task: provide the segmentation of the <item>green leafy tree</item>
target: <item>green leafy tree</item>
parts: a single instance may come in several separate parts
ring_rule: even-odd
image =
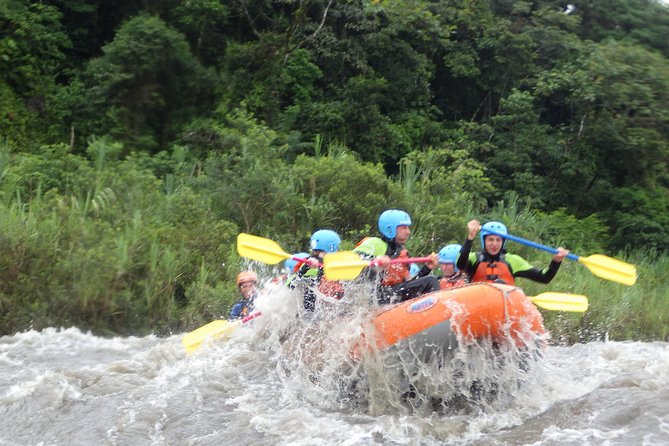
[[[537,85],[537,93],[564,110],[562,114],[565,136],[566,159],[557,179],[562,184],[572,184],[570,188],[562,188],[563,202],[578,215],[600,211],[615,232],[621,216],[614,217],[618,204],[629,200],[619,200],[617,195],[626,196],[624,189],[641,185],[649,190],[656,188],[667,190],[668,154],[667,140],[669,125],[669,62],[660,55],[637,45],[610,41],[606,43],[591,45],[578,60],[547,72],[541,76]],[[636,239],[632,230],[627,230],[626,246],[645,243],[642,238]],[[644,234],[645,218],[639,218],[638,234]],[[658,211],[666,206],[659,204]]]
[[[76,108],[73,117],[73,126],[83,136],[108,133],[138,148],[154,151],[167,146],[184,124],[196,114],[207,110],[212,98],[207,93],[215,84],[212,76],[193,56],[183,36],[156,17],[142,15],[129,20],[122,25],[112,42],[104,47],[104,55],[90,62],[81,80],[71,84],[71,101]]]
[[[44,141],[46,137],[44,128],[50,114],[47,99],[67,63],[65,52],[71,45],[70,39],[63,31],[60,12],[55,8],[46,4],[9,0],[0,4],[0,134],[9,140],[25,144],[28,140]]]
[[[636,42],[661,52],[665,57],[669,57],[669,43],[666,37],[669,33],[669,8],[662,1],[646,0],[613,0],[606,2],[597,2],[585,0],[577,0],[570,2],[574,7],[572,14],[581,16],[581,25],[578,30],[579,36],[585,40],[603,41],[610,38],[620,41],[626,40]]]
[[[495,189],[486,175],[484,165],[476,160],[474,151],[479,144],[462,131],[453,131],[450,135],[450,141],[437,148],[411,152],[402,161],[398,181],[404,191],[410,212],[415,223],[415,230],[411,240],[412,247],[416,248],[425,253],[438,250],[445,244],[461,241],[462,236],[467,219],[478,215],[486,209],[488,199]]]
[[[350,230],[364,228],[368,225],[375,228],[375,223],[381,212],[389,207],[405,208],[408,203],[400,188],[387,178],[381,165],[359,162],[351,154],[344,153],[337,156],[314,157],[300,156],[291,168],[290,175],[297,181],[296,190],[308,203],[320,202],[327,206],[328,213],[317,218],[305,207],[303,216],[308,219],[312,229],[329,227],[343,233]]]
[[[102,52],[102,47],[112,41],[120,24],[127,19],[140,13],[144,7],[141,3],[129,0],[120,0],[112,2],[107,2],[103,0],[47,0],[38,3],[48,5],[60,11],[62,27],[73,43],[67,50],[69,68],[76,70],[83,66],[89,59],[100,56]],[[60,73],[68,78],[75,73]]]
[[[51,86],[60,68],[65,62],[65,56],[63,51],[71,45],[69,38],[64,32],[60,23],[61,15],[56,8],[40,3],[33,3],[28,5],[24,2],[13,0],[9,0],[0,9],[0,27],[3,31],[0,35],[0,81],[6,83],[18,94],[24,96],[31,96],[44,95],[46,90]]]
[[[499,113],[490,118],[488,130],[480,136],[487,136],[488,145],[482,143],[477,151],[478,159],[484,162],[489,177],[500,193],[512,190],[525,200],[533,202],[536,207],[544,208],[554,201],[557,177],[564,157],[561,152],[562,145],[559,132],[554,132],[551,127],[541,122],[540,115],[534,103],[534,99],[530,93],[513,90],[510,95],[501,101]],[[498,195],[490,198],[496,200],[502,197]]]
[[[160,2],[166,9],[165,13],[161,15],[166,21],[184,34],[188,40],[194,55],[199,61],[208,66],[216,66],[224,54],[228,37],[232,33],[230,25],[230,6],[216,0],[186,0],[188,1]]]
[[[669,240],[669,200],[667,200],[666,190],[646,190],[638,186],[631,186],[627,188],[621,188],[616,190],[612,198],[614,211],[611,220],[614,231],[610,242],[611,246],[622,248],[634,246],[662,252],[669,252]]]

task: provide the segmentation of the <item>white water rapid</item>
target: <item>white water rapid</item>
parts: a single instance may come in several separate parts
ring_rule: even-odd
[[[475,398],[468,386],[462,399],[439,400],[403,395],[392,378],[371,363],[364,368],[346,362],[347,340],[357,335],[359,324],[327,324],[327,331],[294,328],[287,322],[296,311],[288,292],[278,292],[257,304],[263,315],[234,333],[231,339],[214,342],[187,356],[180,342],[181,333],[168,337],[97,337],[74,328],[30,331],[0,338],[0,445],[16,446],[77,445],[378,445],[584,445],[669,445],[669,343],[610,342],[547,347],[527,371],[508,366],[486,369],[484,356],[461,357],[462,370],[435,367],[419,370],[427,379],[426,388],[448,393],[467,371],[481,370],[478,380],[496,372],[496,398]]]

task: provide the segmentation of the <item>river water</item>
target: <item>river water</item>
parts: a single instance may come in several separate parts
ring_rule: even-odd
[[[546,347],[529,368],[507,361],[493,370],[480,361],[484,346],[462,354],[459,372],[445,367],[421,370],[432,390],[461,396],[447,401],[406,394],[372,361],[364,368],[349,364],[342,368],[346,342],[360,325],[336,324],[320,335],[285,324],[293,310],[289,297],[276,295],[257,302],[264,315],[236,331],[231,338],[206,345],[188,356],[180,343],[181,335],[103,338],[73,328],[30,331],[0,338],[0,445],[478,445],[669,445],[669,343],[608,342]],[[492,396],[479,395],[468,385],[457,390],[453,385],[474,370],[477,383],[493,376],[495,384]],[[360,376],[368,376],[361,385]]]

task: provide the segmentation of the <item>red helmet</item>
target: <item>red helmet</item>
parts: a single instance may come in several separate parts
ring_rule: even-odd
[[[242,284],[244,283],[251,282],[257,283],[258,281],[258,277],[256,273],[252,271],[243,271],[238,274],[238,275],[236,279],[236,283],[238,287]]]

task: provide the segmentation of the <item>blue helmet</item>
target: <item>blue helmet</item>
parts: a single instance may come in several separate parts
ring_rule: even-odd
[[[450,244],[445,246],[439,251],[438,255],[439,259],[439,263],[447,263],[456,264],[462,247],[460,244]],[[455,271],[458,271],[457,266]]]
[[[314,232],[311,238],[310,243],[310,247],[312,251],[323,251],[326,253],[333,253],[338,251],[339,245],[341,240],[337,233],[331,230],[319,230]]]
[[[420,272],[421,268],[418,264],[414,263],[411,263],[410,266],[410,276],[412,279],[416,277],[419,272]]]
[[[485,244],[484,240],[487,235],[491,235],[489,231],[493,231],[503,236],[508,234],[507,228],[504,224],[500,222],[493,221],[485,223],[481,228],[480,233],[481,246],[485,249]],[[503,248],[507,238],[503,237],[503,242],[502,246]]]
[[[286,271],[287,274],[292,274],[294,271],[298,263],[298,261],[292,258],[288,258],[284,263],[284,267]],[[309,257],[309,254],[304,252],[300,252],[293,255],[293,257],[297,257],[305,259]]]
[[[411,226],[412,222],[408,213],[404,211],[395,209],[383,211],[378,220],[378,226],[380,233],[389,239],[393,239],[397,234],[396,228],[399,226]]]

